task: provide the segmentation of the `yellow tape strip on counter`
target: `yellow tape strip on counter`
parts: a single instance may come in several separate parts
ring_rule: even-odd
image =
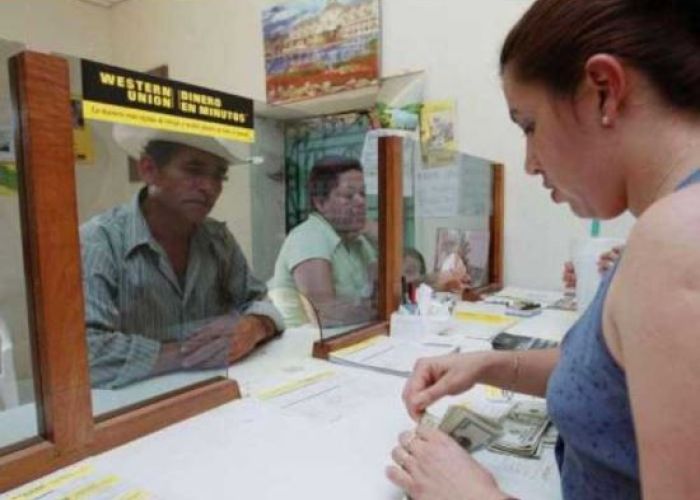
[[[324,371],[296,380],[262,391],[257,394],[257,397],[262,400],[268,400],[297,390],[319,382],[334,376],[336,372],[330,371]]]

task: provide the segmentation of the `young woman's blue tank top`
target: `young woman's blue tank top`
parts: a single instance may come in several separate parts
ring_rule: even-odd
[[[606,296],[617,268],[617,264],[603,278],[595,296],[589,307],[567,334],[562,343],[560,360],[550,378],[547,390],[548,411],[560,434],[556,452],[561,475],[563,495],[566,500],[587,500],[636,499],[641,497],[637,447],[625,373],[611,356],[603,337],[602,316]],[[700,181],[700,170],[695,172],[678,186],[678,190]]]

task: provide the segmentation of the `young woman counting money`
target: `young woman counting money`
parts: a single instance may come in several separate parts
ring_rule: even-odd
[[[593,303],[567,334],[560,349],[546,351],[469,353],[421,360],[406,385],[403,396],[410,415],[418,419],[428,406],[442,396],[466,391],[476,383],[487,383],[547,398],[549,414],[561,433],[556,450],[564,499],[677,499],[700,498],[700,391],[700,122],[700,7],[695,0],[536,0],[506,38],[501,54],[501,76],[511,119],[524,131],[526,146],[526,172],[541,176],[555,203],[566,202],[580,217],[610,219],[628,210],[637,218],[622,256],[601,284]],[[403,434],[393,454],[396,465],[388,468],[387,476],[414,499],[508,499],[491,474],[444,433],[420,426],[415,434]]]

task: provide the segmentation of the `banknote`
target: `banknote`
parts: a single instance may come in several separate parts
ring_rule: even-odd
[[[473,452],[487,446],[499,438],[502,433],[502,428],[498,423],[479,414],[463,406],[455,405],[449,407],[445,415],[439,425],[439,429],[451,436],[458,443],[466,450]]]
[[[502,435],[489,446],[490,451],[513,454],[524,457],[537,457],[541,447],[541,442],[545,431],[550,424],[545,401],[517,401],[501,421]]]

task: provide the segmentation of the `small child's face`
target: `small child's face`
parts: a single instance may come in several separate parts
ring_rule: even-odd
[[[404,257],[403,262],[403,275],[406,279],[407,282],[412,283],[420,281],[421,277],[421,266],[419,261],[414,257],[409,255]]]

